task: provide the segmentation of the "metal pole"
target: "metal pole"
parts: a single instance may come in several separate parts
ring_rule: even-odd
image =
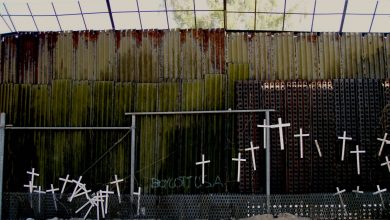
[[[3,175],[4,157],[4,152],[5,134],[5,113],[1,113],[0,116],[0,219],[2,219],[2,214],[1,216],[2,210],[2,202],[3,188],[2,190],[3,184]]]
[[[132,128],[130,127],[15,127],[7,125],[6,125],[5,129],[10,130],[128,130]]]
[[[266,186],[267,204],[267,212],[270,213],[270,206],[271,208],[270,199],[270,159],[271,161],[270,154],[270,128],[268,127],[264,129],[266,129]],[[270,112],[268,111],[265,113],[266,117],[266,124],[269,125],[270,125]]]
[[[131,145],[131,166],[130,183],[130,196],[131,204],[133,201],[134,188],[135,168],[135,136],[136,126],[135,128],[136,120],[136,116],[134,115],[132,115],[132,124]]]

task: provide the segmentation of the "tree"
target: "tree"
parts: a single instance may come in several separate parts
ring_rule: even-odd
[[[245,0],[247,1],[239,0],[226,0],[227,8],[228,15],[227,20],[227,29],[243,29],[254,30],[254,20],[255,4],[258,12],[273,12],[272,9],[279,8],[280,13],[280,7],[283,7],[284,1],[270,0]],[[195,5],[212,10],[207,12],[201,11],[196,11],[196,28],[210,28],[223,27],[224,18],[223,11],[223,0],[195,0]],[[174,20],[180,28],[188,28],[195,27],[194,14],[191,10],[193,10],[193,1],[187,0],[188,1],[178,0],[167,0],[167,3],[170,8],[181,11],[181,12],[174,13]],[[272,14],[258,13],[256,19],[256,29],[264,29],[279,30],[283,21],[283,14]],[[250,12],[248,13],[236,13],[238,12]],[[285,22],[285,26],[287,26],[289,22]]]

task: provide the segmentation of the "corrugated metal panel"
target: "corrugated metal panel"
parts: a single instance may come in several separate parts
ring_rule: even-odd
[[[387,78],[389,73],[389,40],[384,34],[376,33],[369,34],[351,33],[344,33],[342,36],[337,33],[323,33],[319,34],[315,33],[258,33],[249,32],[245,33],[229,33],[227,44],[228,55],[226,59],[227,63],[240,64],[250,64],[250,78],[259,79],[282,79],[286,80],[299,79],[309,79],[360,78],[364,77],[380,79]]]
[[[222,30],[128,30],[99,32],[93,31],[79,32],[24,34],[17,36],[6,36],[1,43],[0,82],[0,110],[7,113],[7,122],[16,126],[31,126],[35,125],[50,126],[125,126],[130,124],[130,119],[124,117],[123,113],[131,111],[210,110],[234,108],[234,85],[237,80],[270,80],[354,78],[386,78],[390,72],[390,40],[381,34],[366,34],[348,33],[341,35],[334,33],[311,34],[307,33],[227,33]],[[140,184],[146,187],[147,192],[152,192],[151,178],[161,179],[174,178],[178,175],[187,176],[200,175],[200,170],[193,165],[203,152],[214,161],[223,161],[207,169],[210,179],[219,175],[225,182],[235,178],[227,168],[229,152],[235,149],[234,120],[228,120],[223,116],[210,116],[152,117],[148,116],[137,121],[137,145],[140,164],[137,175]],[[6,175],[9,179],[7,188],[17,190],[23,185],[11,184],[19,181],[18,177],[34,164],[45,177],[42,181],[49,184],[56,177],[69,173],[78,175],[111,146],[125,132],[87,131],[67,132],[63,131],[51,132],[37,131],[21,135],[16,132],[9,135],[8,152],[12,152],[8,158],[11,167]],[[129,175],[128,138],[90,172],[85,178],[95,177],[101,181],[108,181],[113,172],[122,176]],[[15,155],[22,154],[27,147],[29,157],[20,164]],[[187,192],[193,190],[192,186],[175,192]],[[171,159],[178,157],[185,159],[178,161]]]

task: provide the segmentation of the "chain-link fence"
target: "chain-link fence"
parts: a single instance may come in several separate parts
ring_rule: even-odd
[[[130,219],[134,218],[141,219],[229,219],[243,218],[267,213],[267,197],[262,195],[216,194],[200,194],[196,195],[166,195],[162,196],[154,195],[141,195],[139,214],[137,216],[137,197],[135,197],[134,203],[131,204],[129,195],[122,195],[120,204],[116,196],[109,196],[108,211],[104,218],[109,219]],[[342,196],[345,210],[341,204],[339,197],[331,194],[270,195],[270,213],[276,216],[281,213],[289,213],[300,216],[307,217],[314,219],[390,219],[390,207],[389,205],[390,193],[382,193],[383,203],[379,195],[374,195],[370,193],[359,194],[345,193]],[[90,206],[88,205],[78,213],[74,213],[88,201],[84,197],[79,197],[69,202],[66,195],[56,201],[57,207],[57,211],[51,194],[41,195],[40,199],[41,203],[39,208],[39,194],[17,193],[5,193],[3,200],[3,215],[4,219],[24,219],[28,218],[41,219],[46,219],[55,217],[68,219],[71,218],[83,218],[86,214]],[[96,208],[94,206],[88,215],[88,218],[97,218]]]

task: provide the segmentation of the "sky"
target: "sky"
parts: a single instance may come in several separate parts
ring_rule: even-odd
[[[52,3],[54,4],[57,14],[71,14],[68,16],[59,16],[59,18],[62,30],[86,30],[80,13],[79,2],[85,17],[85,22],[88,30],[106,30],[111,29],[111,24],[107,11],[106,0],[3,0],[0,5],[0,12],[2,16],[0,19],[0,33],[14,32],[14,26],[17,31],[37,31],[29,11],[28,4],[35,19],[39,31],[61,31],[58,23],[54,14]],[[347,13],[358,13],[361,15],[346,15],[343,32],[368,32],[370,28],[371,23],[377,2],[378,6],[376,11],[376,15],[372,26],[371,32],[390,32],[390,0],[349,0],[347,9]],[[321,13],[314,17],[313,32],[334,31],[339,31],[340,23],[342,15],[333,13],[342,13],[345,0],[316,0],[316,13]],[[137,10],[137,4],[136,0],[110,0],[111,7],[113,12],[121,12],[113,14],[116,29],[140,29],[140,22]],[[143,29],[168,29],[166,12],[141,12],[142,25]],[[294,14],[287,17],[287,26],[285,30],[290,31],[310,31],[313,15],[298,15]],[[315,0],[287,0],[286,11],[290,12],[305,13],[313,13]],[[140,11],[148,11],[165,10],[164,0],[138,0]],[[195,0],[196,10],[209,10],[208,1],[216,1],[220,3],[222,8],[222,0]],[[253,19],[253,14],[246,14],[242,15],[238,14],[227,13],[227,23],[238,16],[242,16],[246,19]],[[275,0],[277,3],[271,12],[283,12],[284,8],[284,0]],[[180,28],[173,18],[173,11],[168,14],[168,20],[171,28]],[[231,28],[234,29],[242,29],[243,25],[238,25]],[[167,0],[167,4],[168,10],[172,8],[169,2],[172,0]],[[12,24],[7,15],[8,13],[12,15]],[[210,12],[197,12],[198,16]],[[257,11],[261,11],[261,4],[259,2]],[[102,12],[99,14],[87,14],[93,12]],[[254,0],[242,0],[244,5],[246,1],[256,1]],[[233,10],[228,5],[228,11]],[[268,15],[276,17],[281,15]],[[191,0],[179,0],[182,1],[193,1]],[[260,2],[265,0],[257,0]]]

